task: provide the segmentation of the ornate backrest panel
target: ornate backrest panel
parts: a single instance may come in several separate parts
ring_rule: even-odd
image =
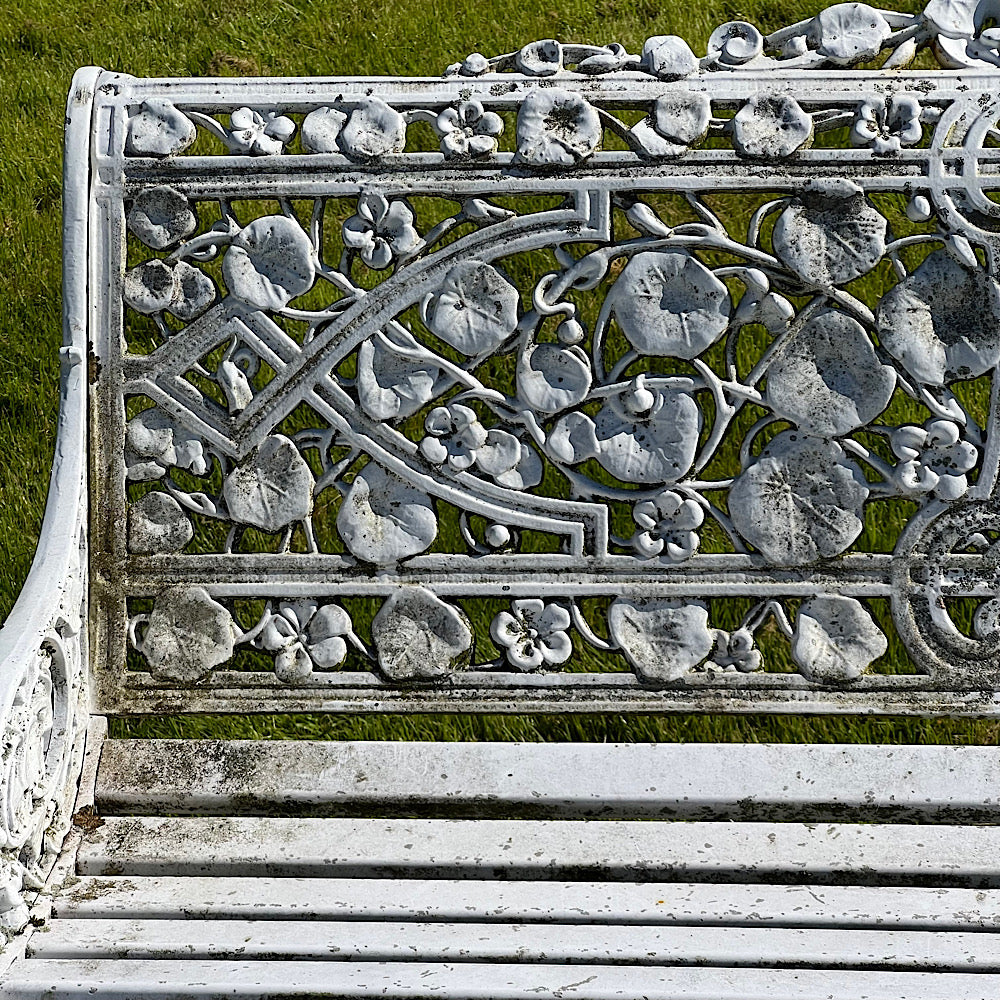
[[[95,273],[92,597],[99,705],[105,710],[558,710],[995,711],[1000,651],[997,394],[1000,353],[1000,206],[995,201],[1000,113],[995,28],[960,0],[934,0],[923,15],[899,15],[847,3],[764,38],[747,23],[721,26],[700,60],[675,36],[652,37],[641,52],[540,42],[496,59],[474,54],[438,79],[146,80],[105,73],[95,113],[99,267]],[[949,69],[901,70],[929,42]]]

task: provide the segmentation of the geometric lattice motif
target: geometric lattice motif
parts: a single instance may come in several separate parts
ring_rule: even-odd
[[[742,21],[720,26],[701,60],[675,36],[649,38],[642,52],[540,41],[503,57],[470,56],[439,79],[154,81],[106,73],[96,106],[97,257],[106,261],[95,319],[93,583],[100,699],[106,709],[571,710],[990,711],[1000,667],[1000,526],[997,522],[1000,206],[995,202],[1000,73],[990,33],[961,3],[934,1],[923,15],[898,15],[846,3],[766,37]],[[900,70],[931,40],[948,69]]]

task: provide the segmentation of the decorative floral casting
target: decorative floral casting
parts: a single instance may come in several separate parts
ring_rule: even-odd
[[[704,511],[697,501],[683,497],[672,491],[664,491],[653,500],[638,502],[633,509],[633,517],[638,528],[631,541],[639,555],[650,558],[661,555],[673,562],[683,562],[695,554],[699,544],[697,530],[704,522]]]
[[[379,192],[361,193],[358,202],[358,213],[345,221],[343,228],[343,238],[346,246],[358,252],[365,264],[374,269],[381,270],[387,268],[395,259],[411,252],[419,246],[420,238],[415,228],[413,211],[403,199],[390,201]]]
[[[502,611],[492,620],[490,633],[495,643],[502,648],[509,664],[519,671],[536,671],[545,664],[558,665],[567,661],[572,653],[572,643],[567,631],[571,623],[570,611],[558,604],[548,604],[538,599],[514,600],[510,612]]]
[[[992,235],[964,225],[965,202],[914,166],[943,150],[968,172],[975,151],[956,144],[954,100],[929,92],[789,91],[767,70],[853,67],[885,56],[885,67],[900,67],[925,43],[961,42],[963,58],[988,60],[994,30],[982,7],[934,0],[922,16],[838,3],[812,19],[766,35],[747,21],[714,30],[703,58],[669,35],[650,37],[640,52],[543,40],[496,59],[473,53],[426,100],[400,90],[324,94],[324,105],[285,113],[280,108],[234,108],[227,123],[162,101],[129,108],[128,156],[178,156],[197,127],[217,134],[231,151],[277,158],[291,152],[327,157],[339,194],[301,197],[296,191],[255,216],[241,201],[195,202],[176,186],[131,187],[123,215],[137,251],[121,285],[131,312],[146,316],[176,385],[157,381],[145,398],[125,401],[128,556],[194,560],[205,547],[239,556],[267,547],[280,566],[309,557],[336,581],[336,601],[292,601],[279,585],[254,610],[208,585],[163,591],[152,610],[132,613],[132,642],[157,677],[201,679],[226,664],[241,646],[274,657],[274,683],[322,687],[333,669],[373,671],[381,684],[451,683],[460,671],[551,672],[569,664],[574,643],[628,666],[636,686],[736,685],[779,657],[798,685],[873,684],[890,619],[869,586],[888,560],[866,560],[899,513],[930,521],[986,497],[994,463],[982,404],[1000,362],[998,247]],[[717,199],[719,163],[758,188],[773,164],[784,161],[781,184],[750,195],[741,222]],[[741,622],[701,599],[696,581],[717,576],[756,602]],[[909,204],[901,235],[883,197],[883,175],[904,178]],[[496,588],[523,571],[543,573],[542,599],[510,597]],[[460,178],[450,196],[403,181],[419,156],[428,177]],[[367,612],[340,583],[355,577],[373,582]],[[850,166],[852,180],[825,166],[826,147]],[[971,639],[1000,633],[981,609]],[[142,396],[141,364],[129,368],[129,396]],[[197,629],[194,653],[183,655],[184,629]],[[864,300],[874,280],[889,283],[881,299]],[[602,88],[587,77],[631,73]],[[527,206],[521,196],[544,194],[548,207]],[[594,586],[575,594],[571,572]]]
[[[497,113],[484,111],[483,105],[478,101],[464,101],[456,108],[447,108],[437,116],[436,126],[441,136],[441,150],[447,157],[481,157],[495,152],[497,148],[497,137],[503,132],[504,122]]]
[[[907,96],[894,96],[885,101],[880,98],[868,98],[859,105],[856,117],[851,129],[851,141],[855,146],[872,148],[877,155],[887,155],[899,152],[902,146],[912,146],[920,141],[923,134],[920,105],[916,98]]]

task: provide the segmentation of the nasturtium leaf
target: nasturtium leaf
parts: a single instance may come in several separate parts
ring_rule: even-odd
[[[780,214],[773,231],[773,246],[779,259],[808,282],[823,285],[838,285],[852,280],[872,270],[882,258],[886,245],[887,221],[865,197],[861,188],[847,180],[811,184]]]
[[[704,603],[659,599],[631,599],[619,597],[611,605],[608,612],[609,630],[637,676],[648,683],[664,683],[677,680],[708,658],[715,645],[714,631],[708,627],[708,609]]]
[[[895,370],[880,362],[870,339],[861,324],[844,312],[829,309],[813,317],[768,369],[766,396],[775,411],[798,425],[801,430],[823,437],[839,436],[868,424],[888,406],[895,386]]]
[[[368,415],[377,421],[410,416],[432,399],[441,370],[431,362],[417,362],[389,349],[376,337],[364,342],[359,349],[357,387],[361,406]]]
[[[163,491],[151,491],[130,507],[128,514],[128,550],[136,554],[147,554],[181,551],[193,537],[194,530],[190,520],[174,497]]]
[[[701,424],[701,414],[693,397],[685,392],[670,390],[656,393],[656,403],[648,413],[630,414],[616,398],[607,402],[594,418],[598,462],[609,472],[624,482],[647,484],[672,484],[681,479],[694,462]]]
[[[734,147],[740,155],[756,158],[783,158],[810,144],[813,136],[813,124],[811,116],[805,112],[792,96],[759,96],[751,98],[734,116],[732,122]]]
[[[352,554],[362,560],[379,565],[392,563],[424,551],[432,544],[437,533],[437,519],[429,496],[390,473],[374,462],[369,462],[356,476],[338,512],[337,527],[342,540]]]
[[[312,286],[315,276],[312,247],[309,238],[298,224],[286,216],[267,216],[251,221],[234,239],[223,259],[222,272],[230,294],[260,309],[275,311],[282,309],[292,299],[304,293]]]
[[[427,326],[438,337],[466,355],[474,355],[497,348],[517,328],[519,296],[517,290],[495,267],[475,260],[458,263],[449,270],[440,288],[429,297],[425,310]]]
[[[228,610],[213,599],[203,587],[176,586],[167,589],[157,596],[148,624],[137,646],[148,662],[151,674],[156,678],[189,683],[202,679],[214,668],[232,658],[237,629]]]
[[[381,672],[393,682],[426,681],[443,678],[468,662],[473,640],[473,636],[469,621],[460,609],[443,601],[422,587],[406,587],[395,591],[383,605],[373,620],[371,630]]]
[[[589,393],[592,379],[591,366],[587,357],[579,347],[550,344],[537,344],[521,352],[517,364],[517,384],[518,394],[531,408],[544,413],[553,413],[572,407],[584,401]]]
[[[916,270],[901,281],[883,297],[877,311],[877,325],[880,342],[919,381],[934,385],[977,377],[995,366],[1000,358],[1000,285],[981,267],[970,268],[960,263],[945,251],[939,250],[929,255]]]
[[[609,293],[612,311],[628,342],[642,354],[690,359],[698,356],[719,339],[729,324],[731,300],[727,288],[714,274],[692,255],[683,251],[651,251],[638,254],[629,261]]]
[[[792,658],[807,679],[825,683],[850,681],[861,675],[868,666],[887,651],[887,640],[866,609],[854,598],[832,595],[810,598],[799,607],[791,644]]]
[[[863,526],[863,507],[870,490],[860,469],[837,442],[795,431],[784,431],[775,437],[730,488],[728,499],[730,517],[738,533],[757,549],[769,563],[784,566],[804,565],[843,553],[861,533]]]
[[[308,464],[290,439],[280,434],[268,436],[248,459],[229,474],[224,484],[223,495],[231,518],[235,521],[257,527],[268,532],[275,532],[310,515],[312,507],[314,480]]]
[[[873,59],[891,33],[891,28],[884,16],[877,10],[866,4],[857,2],[847,2],[834,5],[825,9],[816,17],[815,26],[819,52],[836,65],[848,66],[858,62]]]
[[[129,119],[126,134],[125,151],[128,156],[166,157],[182,151],[195,141],[197,134],[196,126],[168,100],[149,98],[143,102],[139,111]]]

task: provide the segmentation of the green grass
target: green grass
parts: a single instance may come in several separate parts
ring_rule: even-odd
[[[7,615],[28,572],[41,522],[54,440],[60,331],[60,218],[61,136],[65,96],[74,68],[90,63],[143,76],[388,74],[435,75],[470,52],[505,53],[534,38],[622,43],[635,52],[650,33],[676,33],[702,52],[711,29],[723,21],[744,17],[768,31],[816,12],[820,5],[784,0],[757,0],[667,5],[646,0],[492,0],[477,5],[416,0],[394,4],[361,0],[348,5],[302,0],[248,0],[233,6],[200,0],[126,0],[106,4],[72,0],[7,0],[0,14],[0,271],[5,278],[0,299],[0,616]],[[203,718],[124,720],[114,723],[117,734],[262,737],[610,740],[840,741],[997,743],[998,725],[986,721],[767,717],[634,717],[442,718],[281,716],[262,718]],[[914,11],[922,5],[906,0],[899,6]]]

